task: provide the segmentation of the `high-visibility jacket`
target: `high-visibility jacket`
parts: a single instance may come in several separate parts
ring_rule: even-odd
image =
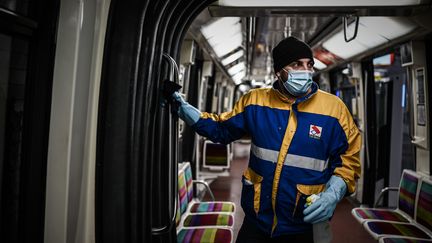
[[[311,224],[303,222],[303,212],[306,196],[316,194],[325,190],[325,184],[333,174],[339,176],[347,183],[348,193],[354,193],[356,180],[360,174],[359,152],[361,145],[361,137],[349,111],[345,105],[338,97],[320,90],[315,82],[309,94],[292,102],[284,95],[277,90],[278,83],[276,81],[271,88],[254,89],[241,97],[235,105],[232,111],[223,113],[219,115],[203,112],[198,122],[192,126],[195,131],[215,142],[227,144],[248,134],[251,138],[251,149],[249,165],[242,178],[243,182],[241,204],[248,220],[255,223],[259,228],[273,237],[288,234],[302,233],[311,231]]]

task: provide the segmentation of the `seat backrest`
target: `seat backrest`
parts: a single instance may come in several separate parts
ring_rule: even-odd
[[[204,168],[215,169],[222,169],[229,168],[230,166],[230,156],[229,145],[214,143],[208,140],[206,140],[205,142],[204,140],[203,151],[203,166]]]
[[[416,216],[416,221],[420,224],[432,231],[432,181],[424,178],[421,182],[420,191],[418,197],[417,209]]]
[[[192,171],[191,166],[189,162],[184,162],[183,168],[184,168],[185,177],[187,189],[187,192],[188,202],[191,202],[193,198],[193,182]]]
[[[176,220],[176,226],[178,226],[180,222],[181,216],[179,203],[179,199],[178,197],[176,202],[177,206],[176,215],[175,222]]]
[[[187,193],[187,189],[185,177],[184,168],[179,168],[178,175],[178,189],[180,205],[179,209],[181,214],[182,214],[186,211],[188,203]]]
[[[414,172],[410,170],[404,170],[402,174],[400,183],[399,192],[398,208],[406,213],[413,218],[414,218],[415,209],[415,205],[417,190],[420,180],[420,175],[419,175]]]

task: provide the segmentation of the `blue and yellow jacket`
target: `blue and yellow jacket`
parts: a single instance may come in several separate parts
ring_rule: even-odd
[[[290,102],[288,98],[277,90],[277,81],[272,88],[262,88],[252,90],[240,98],[231,111],[217,115],[203,112],[198,122],[192,126],[197,133],[208,138],[214,142],[227,144],[248,134],[252,141],[249,165],[248,169],[244,172],[241,204],[248,220],[254,223],[261,229],[274,237],[286,234],[293,234],[311,231],[311,224],[303,222],[303,212],[306,196],[325,190],[325,184],[333,174],[339,176],[346,182],[349,194],[354,192],[356,180],[360,173],[359,153],[361,144],[361,138],[358,130],[345,104],[337,97],[318,89],[317,84],[313,83],[311,92],[306,96]]]

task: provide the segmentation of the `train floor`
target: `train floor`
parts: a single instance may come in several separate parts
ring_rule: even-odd
[[[236,204],[236,208],[234,230],[234,240],[236,238],[244,217],[243,211],[240,205],[241,189],[242,186],[241,181],[242,173],[247,167],[248,161],[248,157],[243,155],[242,157],[235,156],[231,164],[229,176],[222,176],[213,181],[210,185],[216,199],[216,200],[231,201]],[[331,221],[331,225],[333,233],[333,243],[344,243],[348,242],[353,243],[369,243],[376,242],[362,227],[353,217],[350,211],[354,206],[347,199],[343,199],[338,205]],[[236,144],[234,148],[243,149],[241,145]],[[209,198],[207,194],[203,200],[208,200]]]

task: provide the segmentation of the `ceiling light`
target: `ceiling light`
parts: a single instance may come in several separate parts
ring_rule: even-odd
[[[232,76],[236,74],[245,69],[245,62],[241,62],[237,64],[228,69],[228,73]]]
[[[241,29],[240,18],[238,17],[223,17],[225,18],[220,18],[207,25],[202,27],[201,31],[203,35],[207,41],[212,47],[218,57],[221,57],[227,54],[242,45],[243,38]]]
[[[342,58],[347,59],[388,42],[393,39],[408,34],[416,28],[416,25],[406,19],[398,17],[360,17],[357,37],[353,40],[349,42],[345,42],[342,30],[337,33],[324,42],[322,46],[329,51]],[[347,28],[353,28],[355,24],[351,23]]]
[[[232,77],[233,80],[236,85],[240,84],[242,81],[242,80],[245,76],[246,72],[244,70],[240,72],[239,72],[233,76]]]
[[[242,37],[241,33],[231,37],[216,45],[212,45],[212,47],[218,57],[222,57],[229,53],[230,52],[238,48],[242,43]]]
[[[319,60],[315,58],[314,59],[314,68],[319,70],[323,69],[327,67],[327,65],[323,63]]]
[[[222,60],[221,62],[223,65],[227,65],[233,62],[242,57],[243,57],[244,53],[244,50],[240,50],[236,52]]]

